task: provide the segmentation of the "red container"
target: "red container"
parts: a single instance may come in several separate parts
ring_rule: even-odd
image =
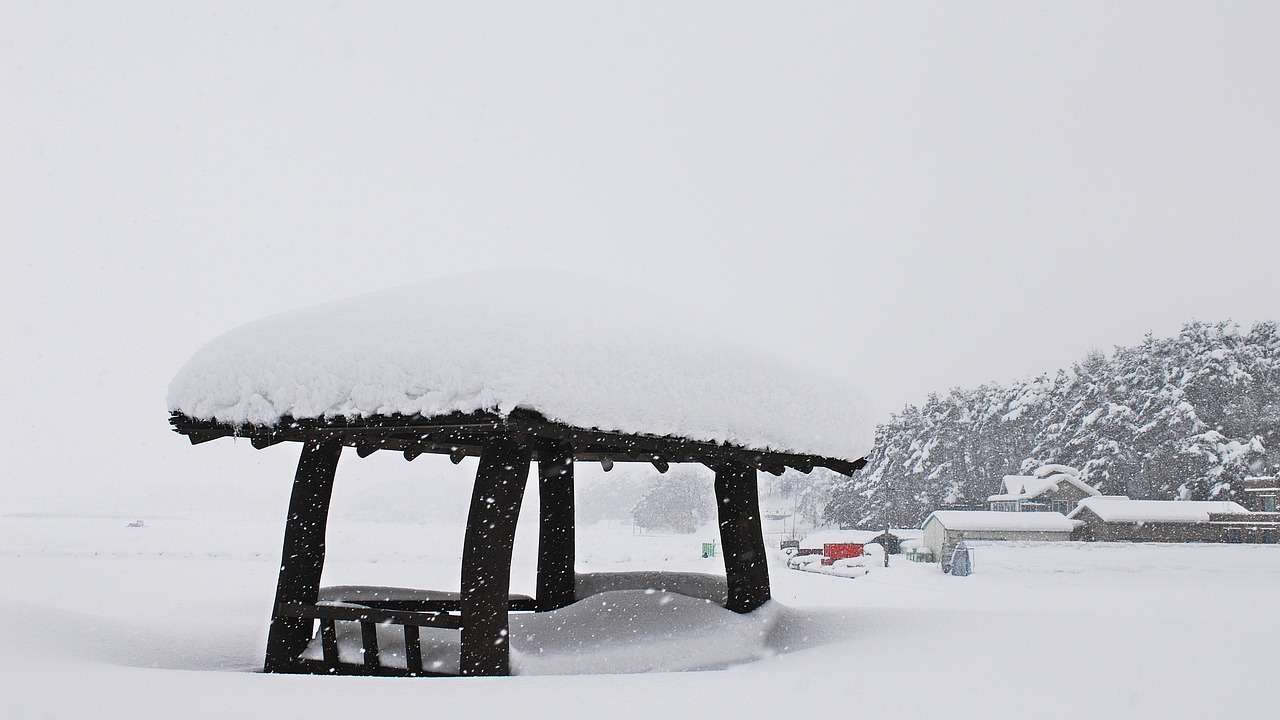
[[[837,560],[859,557],[864,555],[864,548],[863,544],[857,543],[826,543],[822,554],[833,562]]]

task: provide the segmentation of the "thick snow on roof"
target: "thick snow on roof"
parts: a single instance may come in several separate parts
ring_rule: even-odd
[[[768,329],[732,334],[712,307],[709,314],[612,282],[559,271],[499,271],[437,279],[272,316],[229,331],[199,350],[169,384],[168,409],[199,419],[270,425],[287,416],[302,418],[403,414],[428,416],[490,409],[504,415],[518,407],[538,411],[551,419],[576,426],[731,443],[745,447],[857,460],[870,452],[875,429],[863,395],[849,383],[803,366],[806,347],[788,348],[793,360],[768,354]]]
[[[1056,464],[1049,464],[1039,468],[1030,476],[1007,475],[1003,479],[1004,493],[988,497],[988,501],[1006,501],[1032,499],[1058,487],[1060,483],[1067,483],[1076,487],[1093,497],[1100,494],[1096,489],[1079,479],[1077,470],[1068,466]]]
[[[922,526],[935,518],[947,530],[991,531],[1022,531],[1071,532],[1077,524],[1058,512],[1012,512],[941,510],[932,512]]]
[[[1034,477],[1044,478],[1051,475],[1062,474],[1077,476],[1079,471],[1075,468],[1061,464],[1051,464],[1042,465],[1033,472]]]
[[[1076,518],[1087,508],[1105,522],[1173,522],[1208,523],[1210,513],[1249,513],[1247,509],[1235,502],[1223,501],[1134,500],[1125,496],[1100,496],[1083,499],[1068,517]]]
[[[988,497],[988,501],[994,501],[1028,499],[1036,497],[1049,490],[1057,487],[1056,482],[1032,476],[1010,476],[1003,476],[1004,493]]]

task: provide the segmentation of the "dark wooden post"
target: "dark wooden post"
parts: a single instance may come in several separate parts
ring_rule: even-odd
[[[565,442],[543,441],[539,446],[539,497],[540,501],[537,579],[537,611],[542,612],[567,606],[575,601],[575,519],[573,457],[572,447]]]
[[[715,468],[715,484],[721,540],[725,562],[728,588],[727,609],[740,613],[748,613],[770,600],[770,584],[761,525],[755,469],[744,464],[728,463]]]
[[[270,627],[264,668],[265,672],[289,672],[297,667],[298,656],[304,651],[312,635],[313,622],[310,618],[281,617],[280,605],[292,603],[314,604],[317,600],[325,556],[325,538],[328,513],[336,467],[343,447],[337,440],[305,443],[299,460],[290,501],[274,610]]]
[[[510,671],[509,656],[508,618],[511,560],[517,519],[531,463],[531,447],[508,436],[493,439],[483,448],[472,497],[464,541],[461,582],[461,648],[460,667],[462,675],[508,675]]]

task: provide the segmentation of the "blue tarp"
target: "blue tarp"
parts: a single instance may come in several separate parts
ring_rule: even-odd
[[[950,574],[957,576],[969,576],[973,571],[972,551],[964,542],[959,543],[953,552],[950,565]]]

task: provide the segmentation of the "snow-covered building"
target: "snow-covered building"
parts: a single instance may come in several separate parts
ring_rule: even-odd
[[[761,525],[756,473],[825,468],[847,475],[863,465],[875,436],[863,393],[835,377],[762,353],[756,336],[727,332],[723,321],[623,286],[559,271],[505,271],[444,278],[277,315],[232,330],[204,346],[186,363],[169,386],[168,402],[173,428],[196,444],[227,437],[246,437],[257,450],[288,441],[302,444],[285,530],[284,547],[264,666],[268,672],[377,675],[510,674],[510,612],[569,613],[583,586],[575,575],[574,462],[599,462],[607,471],[616,462],[645,463],[664,473],[671,463],[700,463],[713,469],[726,574],[724,610],[743,615],[763,607],[771,597]],[[479,458],[461,560],[461,592],[355,586],[321,589],[327,517],[338,459],[348,447],[360,458],[383,450],[402,454],[406,462],[430,454]],[[510,595],[511,557],[522,496],[533,464],[537,463],[539,536],[536,597]],[[436,664],[424,655],[443,647],[457,650]],[[402,652],[386,653],[389,632]]]
[[[1003,492],[988,497],[989,509],[995,511],[1029,512],[1034,511],[1058,512],[1065,515],[1071,512],[1082,499],[1100,495],[1098,491],[1080,479],[1078,471],[1066,465],[1048,464],[1039,468],[1030,476],[1007,475],[1002,479]]]
[[[1257,512],[1266,512],[1271,513],[1280,512],[1280,477],[1272,476],[1260,476],[1258,477],[1245,477],[1244,482],[1244,496],[1250,509]]]
[[[1247,513],[1209,513],[1209,523],[1221,531],[1221,540],[1230,543],[1255,543],[1276,544],[1280,543],[1280,512],[1251,512]]]
[[[1059,512],[1040,512],[1014,513],[998,511],[963,511],[939,510],[930,514],[922,524],[924,545],[946,566],[957,543],[966,540],[1053,541],[1070,540],[1077,524]]]
[[[1235,502],[1219,501],[1138,500],[1122,496],[1097,496],[1081,500],[1077,508],[1067,516],[1080,523],[1078,537],[1083,540],[1102,541],[1205,542],[1219,542],[1227,540],[1224,529],[1219,523],[1212,523],[1210,518],[1231,517],[1248,518],[1250,514],[1248,510]]]
[[[877,544],[884,548],[889,554],[900,554],[902,541],[922,538],[922,532],[918,529],[908,529],[895,528],[887,530],[834,529],[822,530],[812,533],[799,541],[798,550],[819,550],[827,543],[851,543],[860,545]]]

